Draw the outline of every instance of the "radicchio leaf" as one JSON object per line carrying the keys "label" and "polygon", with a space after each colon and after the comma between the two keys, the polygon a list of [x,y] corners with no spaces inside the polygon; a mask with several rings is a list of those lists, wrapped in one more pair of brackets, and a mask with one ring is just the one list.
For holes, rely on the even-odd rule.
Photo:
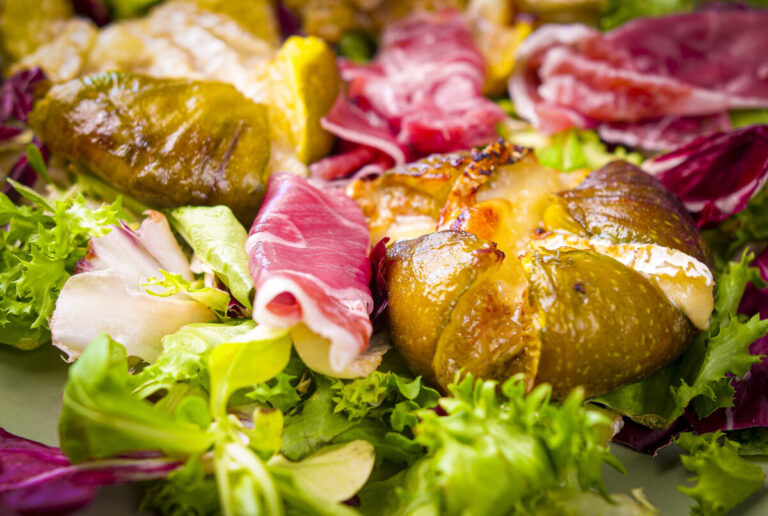
{"label": "radicchio leaf", "polygon": [[689,144],[649,161],[643,168],[660,179],[665,186],[680,197],[687,209],[695,215],[698,227],[710,227],[743,210],[747,204],[761,189],[768,178],[768,124],[751,126],[698,138]]}
{"label": "radicchio leaf", "polygon": [[[35,89],[40,82],[47,80],[41,68],[32,69],[19,71],[4,82],[0,88],[0,142],[11,140],[24,132],[24,125],[33,106]],[[25,155],[22,155],[8,173],[7,177],[26,186],[32,186],[38,176],[30,166]],[[15,202],[18,198],[18,194],[7,181],[3,181],[2,192]],[[48,161],[48,152],[36,137],[32,143],[39,148],[44,159]]]}
{"label": "radicchio leaf", "polygon": [[0,514],[11,514],[60,515],[69,513],[89,504],[100,486],[121,483],[163,478],[180,466],[179,462],[166,458],[125,458],[81,463],[74,466],[59,449],[14,435],[0,428]]}
{"label": "radicchio leaf", "polygon": [[111,21],[108,6],[101,0],[71,0],[73,6],[74,12],[78,15],[88,18],[94,22],[97,26],[101,27],[107,24]]}
{"label": "radicchio leaf", "polygon": [[[750,347],[751,354],[764,356],[762,361],[753,365],[743,379],[734,379],[731,383],[735,390],[734,406],[718,410],[708,417],[701,420],[695,416],[694,412],[689,410],[686,415],[695,430],[701,434],[718,430],[738,430],[759,427],[768,427],[768,355],[768,335],[753,343]],[[768,318],[768,288],[761,289],[752,284],[748,284],[739,307],[740,312],[750,316],[757,314],[763,319]],[[768,281],[768,247],[751,264],[758,268],[763,279]]]}
{"label": "radicchio leaf", "polygon": [[27,117],[33,106],[35,86],[40,82],[46,79],[45,75],[40,68],[32,68],[34,69],[21,70],[5,81],[0,88],[0,122],[5,124],[12,119],[21,122],[27,122]]}
{"label": "radicchio leaf", "polygon": [[385,312],[388,306],[388,289],[383,270],[383,261],[386,255],[386,244],[391,240],[387,237],[383,237],[373,248],[370,255],[372,273],[370,287],[374,302],[374,307],[370,317],[375,326],[380,318]]}
{"label": "radicchio leaf", "polygon": [[682,432],[689,431],[691,427],[687,420],[681,416],[672,423],[668,428],[662,429],[650,429],[625,417],[623,425],[621,429],[613,438],[614,441],[625,445],[633,449],[638,452],[654,455],[663,447],[671,444],[672,440]]}
{"label": "radicchio leaf", "polygon": [[[9,172],[7,177],[17,182],[30,187],[35,183],[38,175],[29,163],[27,156],[24,153],[13,166]],[[15,202],[18,198],[19,194],[11,185],[7,180],[2,187],[2,192]],[[39,150],[46,164],[48,163],[49,157],[49,152],[39,139],[35,137],[32,142]]]}

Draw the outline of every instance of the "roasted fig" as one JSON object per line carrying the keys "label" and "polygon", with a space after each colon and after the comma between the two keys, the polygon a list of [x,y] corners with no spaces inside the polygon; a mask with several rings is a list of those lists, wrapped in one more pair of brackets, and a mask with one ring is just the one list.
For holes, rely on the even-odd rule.
{"label": "roasted fig", "polygon": [[243,222],[250,223],[255,215],[265,192],[270,149],[268,116],[266,108],[249,100],[229,84],[178,79],[158,79],[118,72],[101,74],[55,86],[30,114],[30,124],[52,152],[83,166],[117,188],[154,207],[171,207],[183,205],[228,205]]}
{"label": "roasted fig", "polygon": [[541,356],[536,377],[536,383],[551,383],[555,397],[564,397],[572,387],[580,385],[590,394],[604,393],[647,376],[675,358],[684,351],[695,330],[688,318],[668,300],[662,291],[639,273],[609,257],[590,251],[566,249],[525,254],[522,261],[529,275],[531,302],[541,317]]}
{"label": "roasted fig", "polygon": [[[442,211],[441,227],[459,231],[441,231],[391,245],[387,252],[384,269],[390,291],[389,320],[393,342],[413,368],[444,389],[461,370],[500,381],[522,372],[530,383],[551,383],[555,397],[562,397],[579,385],[592,397],[652,374],[682,353],[698,329],[706,329],[712,309],[714,281],[708,263],[709,251],[683,207],[658,181],[629,164],[617,161],[591,174],[577,186],[556,193],[557,182],[516,175],[533,156],[526,156],[485,174],[475,174],[470,163],[457,175]],[[501,154],[500,142],[471,157],[472,163]]]}
{"label": "roasted fig", "polygon": [[[509,336],[510,331],[499,333],[499,327],[508,327],[513,320],[511,313],[494,313],[494,307],[504,311],[508,306],[498,300],[486,287],[494,281],[488,282],[500,269],[504,255],[491,243],[483,240],[470,233],[455,231],[440,231],[416,239],[398,242],[388,249],[384,267],[390,293],[389,316],[392,327],[399,329],[392,334],[394,342],[414,371],[435,383],[446,385],[461,366],[477,375],[487,373],[488,366],[499,367],[487,361],[488,353],[493,353],[499,335]],[[466,303],[465,299],[484,300],[484,304]],[[455,324],[463,315],[467,319]]]}

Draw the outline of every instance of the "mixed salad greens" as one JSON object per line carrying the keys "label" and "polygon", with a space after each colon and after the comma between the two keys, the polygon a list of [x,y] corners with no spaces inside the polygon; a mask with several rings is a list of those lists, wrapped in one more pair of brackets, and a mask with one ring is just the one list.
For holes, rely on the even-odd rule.
{"label": "mixed salad greens", "polygon": [[[591,399],[580,388],[557,400],[548,384],[533,386],[521,375],[497,382],[459,373],[442,393],[411,371],[395,350],[387,351],[378,369],[361,378],[338,378],[311,370],[293,348],[291,332],[254,323],[254,287],[246,245],[253,207],[225,192],[203,207],[185,199],[145,218],[148,202],[134,182],[115,181],[112,158],[100,148],[81,157],[90,140],[71,151],[68,170],[49,154],[50,141],[63,140],[59,153],[72,143],[48,126],[45,146],[28,129],[29,113],[49,86],[44,69],[17,70],[0,89],[0,139],[8,172],[0,202],[0,343],[27,351],[50,343],[56,305],[68,279],[102,272],[106,238],[135,240],[138,256],[153,260],[164,241],[148,224],[167,220],[187,266],[177,270],[158,258],[153,275],[134,285],[124,276],[115,280],[137,303],[172,301],[190,320],[168,334],[159,326],[144,330],[142,320],[88,329],[97,335],[80,349],[56,343],[72,358],[58,422],[60,450],[0,430],[0,514],[63,514],[88,505],[101,485],[139,481],[147,489],[140,508],[173,515],[562,514],[643,515],[658,512],[639,489],[631,495],[608,493],[601,476],[604,465],[625,471],[608,446],[612,440],[650,454],[673,442],[683,450],[682,465],[691,472],[693,485],[678,488],[695,501],[692,514],[715,515],[729,512],[765,485],[765,471],[744,456],[768,454],[768,247],[768,109],[730,110],[730,130],[705,135],[664,154],[606,143],[595,129],[574,128],[549,135],[522,122],[507,96],[489,108],[492,131],[509,141],[533,148],[540,165],[576,175],[620,159],[643,167],[680,198],[694,218],[712,252],[716,288],[709,328],[699,332],[683,354],[647,378]],[[342,55],[361,66],[375,56],[376,34],[393,13],[339,1],[335,8],[359,14],[331,24],[339,37],[329,28],[322,2],[283,2],[277,8],[283,31],[300,30],[326,36]],[[273,141],[290,142],[299,162],[317,162],[330,136],[310,138],[313,129],[286,127],[281,108],[321,123],[305,83],[298,79],[301,109],[270,91],[250,150],[261,153],[237,158],[266,176]],[[699,4],[691,1],[617,2],[572,2],[565,16],[610,30],[636,18],[690,11]],[[144,15],[156,1],[86,0],[66,8],[98,23]],[[371,250],[374,339],[386,340],[386,282],[382,275],[385,240]],[[394,164],[381,152],[344,144],[329,159],[365,155],[355,167]],[[6,33],[3,55],[17,61],[42,42]],[[151,359],[119,341],[122,334],[155,342],[157,354]],[[554,11],[548,2],[523,2],[539,20],[550,20]],[[134,91],[150,83],[133,75],[109,75],[91,81],[132,81]],[[98,179],[77,164],[99,162]],[[44,21],[62,14],[45,2]],[[229,87],[235,106],[249,101]],[[109,87],[102,92],[119,105],[122,100]],[[0,9],[3,31],[13,16]],[[222,2],[198,2],[216,11]],[[86,334],[76,326],[66,326],[64,331]],[[512,115],[497,123],[498,111]],[[42,128],[52,115],[32,124]],[[159,148],[158,139],[141,145]],[[184,109],[197,110],[193,98]],[[217,170],[232,164],[227,156]]]}

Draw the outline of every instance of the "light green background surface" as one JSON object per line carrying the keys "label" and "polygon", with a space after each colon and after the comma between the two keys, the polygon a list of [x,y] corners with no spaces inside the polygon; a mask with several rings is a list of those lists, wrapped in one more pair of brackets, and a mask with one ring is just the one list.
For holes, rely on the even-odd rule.
{"label": "light green background surface", "polygon": [[[51,445],[58,445],[56,428],[61,402],[61,391],[66,378],[67,366],[60,358],[60,353],[50,345],[31,352],[22,352],[0,345],[0,426],[12,433]],[[629,474],[625,477],[606,467],[605,474],[606,484],[610,492],[629,492],[632,488],[641,487],[650,502],[660,509],[663,515],[686,515],[691,500],[677,491],[676,486],[685,483],[688,473],[680,464],[677,458],[678,453],[675,447],[665,448],[655,459],[639,454],[615,444],[613,450],[627,468]],[[136,509],[142,495],[135,486],[113,486],[101,490],[95,502],[86,509],[78,513],[79,516],[97,516],[107,514],[111,516],[124,516],[140,514]],[[768,515],[768,485],[764,485],[762,490],[752,497],[732,514],[745,516]],[[764,469],[768,469],[768,460],[762,459],[758,461]]]}

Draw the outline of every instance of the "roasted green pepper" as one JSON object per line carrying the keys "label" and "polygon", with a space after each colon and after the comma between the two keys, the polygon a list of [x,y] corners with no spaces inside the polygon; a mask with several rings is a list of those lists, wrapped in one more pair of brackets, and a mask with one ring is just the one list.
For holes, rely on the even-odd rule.
{"label": "roasted green pepper", "polygon": [[159,208],[186,205],[228,205],[243,223],[251,224],[265,192],[270,154],[270,142],[267,109],[247,99],[229,84],[178,79],[159,79],[119,72],[101,74],[55,86],[30,114],[30,124],[52,152],[79,164],[119,189],[143,202]]}

